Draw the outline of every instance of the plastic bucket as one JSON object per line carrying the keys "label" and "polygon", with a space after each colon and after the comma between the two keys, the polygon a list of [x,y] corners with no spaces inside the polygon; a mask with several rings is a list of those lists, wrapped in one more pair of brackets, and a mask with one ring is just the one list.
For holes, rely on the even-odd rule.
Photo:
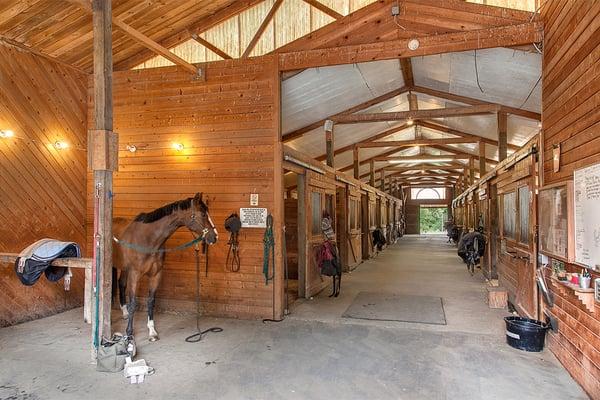
{"label": "plastic bucket", "polygon": [[505,317],[506,329],[506,339],[508,344],[514,348],[531,352],[538,352],[542,351],[544,347],[546,332],[550,327],[540,321],[514,316],[509,317]]}

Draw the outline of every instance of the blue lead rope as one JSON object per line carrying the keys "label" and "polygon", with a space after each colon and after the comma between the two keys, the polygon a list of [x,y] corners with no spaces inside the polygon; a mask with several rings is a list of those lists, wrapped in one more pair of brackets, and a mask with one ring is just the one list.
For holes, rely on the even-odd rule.
{"label": "blue lead rope", "polygon": [[[266,228],[263,241],[264,246],[263,253],[263,274],[265,277],[265,284],[268,285],[269,280],[272,280],[274,276],[275,256],[275,244],[273,232],[273,218],[271,214],[267,215]],[[270,260],[271,260],[273,267],[271,276],[269,274],[269,268]]]}

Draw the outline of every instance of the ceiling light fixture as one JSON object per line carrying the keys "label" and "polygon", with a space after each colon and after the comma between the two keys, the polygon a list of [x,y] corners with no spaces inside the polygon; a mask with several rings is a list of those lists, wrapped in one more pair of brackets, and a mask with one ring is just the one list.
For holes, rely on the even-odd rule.
{"label": "ceiling light fixture", "polygon": [[419,40],[417,39],[411,39],[408,43],[408,48],[413,51],[417,50],[419,48],[420,44]]}
{"label": "ceiling light fixture", "polygon": [[126,147],[126,148],[129,152],[134,153],[137,151],[137,147],[136,146],[132,144],[128,144]]}
{"label": "ceiling light fixture", "polygon": [[173,143],[171,147],[177,151],[182,151],[184,149],[184,145],[181,143]]}
{"label": "ceiling light fixture", "polygon": [[14,132],[10,130],[0,130],[0,138],[9,138],[14,136]]}
{"label": "ceiling light fixture", "polygon": [[55,141],[53,145],[55,149],[60,150],[67,149],[69,146],[67,142],[61,141]]}
{"label": "ceiling light fixture", "polygon": [[409,117],[407,121],[406,120],[407,125],[412,126],[414,123],[414,119],[413,121],[412,117]]}

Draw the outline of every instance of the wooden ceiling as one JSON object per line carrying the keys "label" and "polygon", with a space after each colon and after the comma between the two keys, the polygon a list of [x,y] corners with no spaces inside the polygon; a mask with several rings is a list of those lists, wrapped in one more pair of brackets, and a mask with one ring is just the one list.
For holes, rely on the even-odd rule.
{"label": "wooden ceiling", "polygon": [[[396,0],[380,0],[343,18],[338,12],[325,6],[326,1],[302,0],[338,20],[277,50],[282,52],[386,41],[424,35],[433,35],[452,32],[460,32],[521,23],[530,19],[531,14],[526,12],[478,5],[458,0],[402,0],[399,15],[394,21],[389,15],[391,6],[397,4]],[[168,49],[190,40],[193,34],[204,32],[265,0],[112,0],[113,10],[113,62],[115,70],[129,69],[154,57],[155,53],[123,31],[119,24],[125,24],[154,42]],[[0,39],[24,46],[88,72],[92,71],[92,29],[89,0],[0,0]],[[223,50],[223,43],[209,43],[214,47]],[[236,40],[226,34],[222,40]]]}
{"label": "wooden ceiling", "polygon": [[[0,5],[0,36],[17,42],[87,71],[92,70],[92,30],[91,15],[73,1],[41,0],[1,0]],[[113,0],[113,16],[156,41],[161,42],[183,32],[196,24],[215,16],[218,11],[233,8],[234,14],[239,7],[238,3],[245,7],[256,2],[227,0]],[[116,66],[135,55],[143,52],[147,49],[118,29],[114,29],[113,38],[113,61]]]}

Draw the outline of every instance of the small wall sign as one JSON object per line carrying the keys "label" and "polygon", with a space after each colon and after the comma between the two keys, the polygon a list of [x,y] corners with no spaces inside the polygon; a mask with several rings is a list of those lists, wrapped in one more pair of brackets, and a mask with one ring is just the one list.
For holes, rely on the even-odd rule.
{"label": "small wall sign", "polygon": [[266,228],[267,212],[267,208],[240,208],[240,218],[243,228]]}
{"label": "small wall sign", "polygon": [[253,207],[257,207],[259,203],[259,197],[258,193],[254,193],[250,194],[250,206]]}

